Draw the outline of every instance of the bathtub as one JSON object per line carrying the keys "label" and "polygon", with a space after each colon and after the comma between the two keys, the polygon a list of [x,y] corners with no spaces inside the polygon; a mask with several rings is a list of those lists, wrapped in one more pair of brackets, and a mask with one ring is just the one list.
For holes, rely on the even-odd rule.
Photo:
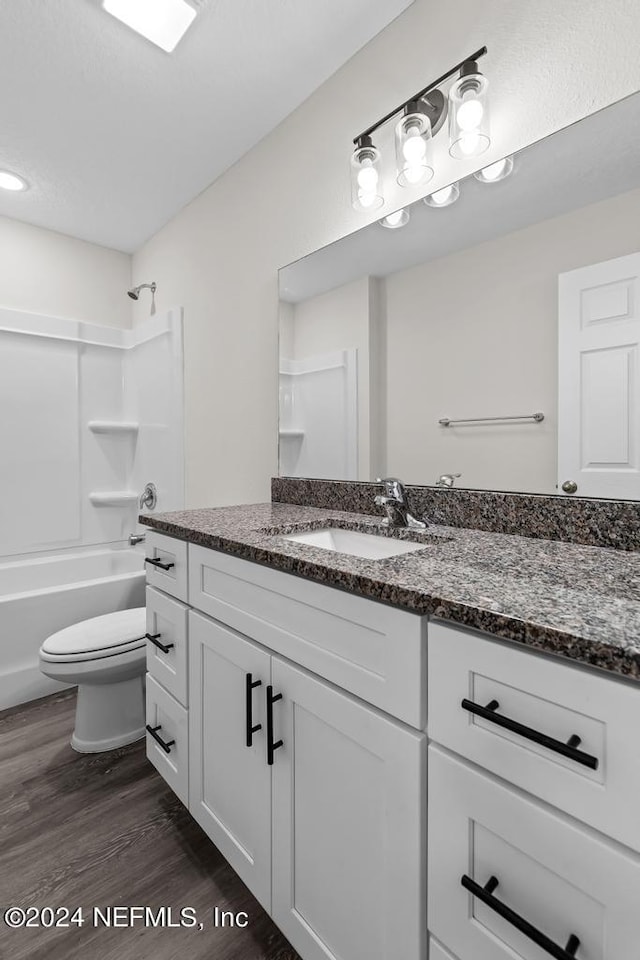
{"label": "bathtub", "polygon": [[38,665],[38,648],[47,636],[76,622],[110,612],[145,605],[144,553],[129,547],[101,548],[92,550],[73,551],[0,563],[0,710],[61,690],[64,686],[41,675]]}

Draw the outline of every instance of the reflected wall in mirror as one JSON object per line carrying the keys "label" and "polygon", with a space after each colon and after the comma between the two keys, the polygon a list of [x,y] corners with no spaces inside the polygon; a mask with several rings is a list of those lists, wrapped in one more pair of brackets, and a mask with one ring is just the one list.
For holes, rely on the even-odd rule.
{"label": "reflected wall in mirror", "polygon": [[486,183],[473,176],[461,182],[458,202],[439,209],[419,201],[409,209],[410,221],[400,229],[384,229],[377,222],[280,270],[280,475],[368,481],[390,473],[409,483],[431,485],[444,475],[461,474],[451,483],[468,488],[640,500],[640,94],[636,94],[520,152],[507,179]]}

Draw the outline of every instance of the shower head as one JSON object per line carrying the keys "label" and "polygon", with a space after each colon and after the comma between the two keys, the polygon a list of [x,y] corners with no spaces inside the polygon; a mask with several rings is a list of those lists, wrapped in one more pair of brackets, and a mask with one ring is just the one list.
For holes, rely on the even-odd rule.
{"label": "shower head", "polygon": [[153,282],[151,283],[144,283],[132,288],[127,291],[127,294],[132,300],[137,301],[139,300],[140,291],[146,288],[151,289],[152,301],[151,314],[155,314],[155,292],[157,288],[157,284]]}
{"label": "shower head", "polygon": [[142,289],[149,288],[152,292],[153,295],[157,288],[156,282],[151,283],[145,283],[137,286],[127,291],[128,296],[133,300],[138,301],[140,292]]}

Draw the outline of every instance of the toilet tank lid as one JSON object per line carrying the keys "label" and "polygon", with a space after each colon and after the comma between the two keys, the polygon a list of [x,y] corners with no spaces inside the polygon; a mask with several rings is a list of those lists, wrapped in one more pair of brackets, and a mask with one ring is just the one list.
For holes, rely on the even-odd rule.
{"label": "toilet tank lid", "polygon": [[114,649],[122,645],[127,645],[137,639],[144,639],[146,630],[146,609],[141,607],[111,613],[76,623],[49,636],[42,645],[42,651],[47,654],[60,655],[69,655]]}

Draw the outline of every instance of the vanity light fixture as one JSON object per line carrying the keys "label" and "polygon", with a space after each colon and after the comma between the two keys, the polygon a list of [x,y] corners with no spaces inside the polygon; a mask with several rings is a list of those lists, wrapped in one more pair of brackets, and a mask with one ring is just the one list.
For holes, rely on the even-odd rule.
{"label": "vanity light fixture", "polygon": [[20,192],[28,189],[28,184],[26,180],[17,174],[4,170],[0,170],[0,188],[12,192]]}
{"label": "vanity light fixture", "polygon": [[427,113],[420,101],[414,101],[406,106],[404,115],[397,123],[395,133],[397,173],[398,183],[402,186],[412,186],[427,183],[433,176],[434,172],[431,159],[432,136],[431,122]]}
{"label": "vanity light fixture", "polygon": [[453,158],[464,159],[480,155],[486,151],[490,145],[489,123],[488,80],[480,72],[474,58],[462,65],[459,79],[453,84],[449,92],[449,123],[450,145],[449,152]]}
{"label": "vanity light fixture", "polygon": [[380,225],[388,229],[397,229],[407,224],[410,219],[410,214],[409,210],[403,208],[386,216],[379,221]]}
{"label": "vanity light fixture", "polygon": [[352,202],[355,208],[363,211],[376,209],[383,205],[384,199],[382,191],[380,163],[381,159],[380,151],[374,146],[369,136],[363,135],[356,143],[356,148],[351,158]]}
{"label": "vanity light fixture", "polygon": [[458,183],[452,183],[424,198],[424,203],[430,206],[441,208],[453,204],[458,198],[460,194]]}
{"label": "vanity light fixture", "polygon": [[[354,138],[355,149],[351,157],[352,203],[355,208],[362,211],[376,209],[384,204],[384,195],[381,173],[381,153],[372,141],[372,134],[389,121],[399,115],[395,128],[396,174],[398,183],[403,187],[414,187],[427,183],[433,177],[432,142],[449,115],[450,155],[463,159],[483,153],[490,146],[488,101],[487,96],[488,82],[479,71],[477,61],[488,52],[485,46],[456,65]],[[447,98],[438,88],[459,72]],[[457,194],[446,202],[450,202],[457,198]]]}
{"label": "vanity light fixture", "polygon": [[185,0],[102,0],[103,9],[133,30],[166,52],[171,54],[195,18],[197,13],[193,6]]}
{"label": "vanity light fixture", "polygon": [[495,183],[505,179],[512,173],[514,165],[513,157],[506,157],[489,165],[474,173],[474,177],[479,181],[483,183]]}

